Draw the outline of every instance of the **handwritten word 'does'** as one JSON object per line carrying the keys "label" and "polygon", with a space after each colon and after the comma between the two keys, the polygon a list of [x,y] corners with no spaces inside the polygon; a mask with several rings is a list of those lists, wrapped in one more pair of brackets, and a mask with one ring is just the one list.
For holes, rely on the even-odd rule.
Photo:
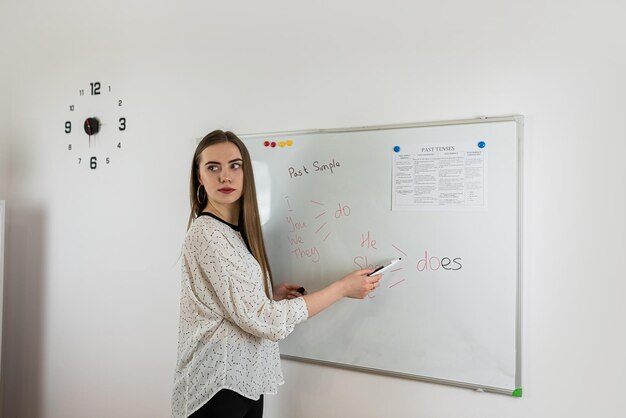
{"label": "handwritten word 'does'", "polygon": [[416,266],[418,271],[436,271],[441,268],[445,270],[454,271],[462,269],[461,258],[459,257],[452,259],[448,257],[439,258],[435,256],[429,257],[428,252],[429,251],[425,251],[424,258],[419,259]]}
{"label": "handwritten word 'does'", "polygon": [[297,259],[304,259],[308,258],[311,261],[315,263],[319,262],[320,256],[318,249],[315,247],[304,249],[298,247],[290,252],[295,255]]}

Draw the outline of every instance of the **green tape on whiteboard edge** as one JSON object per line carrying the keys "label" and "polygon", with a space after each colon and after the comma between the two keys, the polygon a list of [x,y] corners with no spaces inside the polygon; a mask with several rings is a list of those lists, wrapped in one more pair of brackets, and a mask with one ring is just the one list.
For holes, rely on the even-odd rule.
{"label": "green tape on whiteboard edge", "polygon": [[522,388],[517,388],[512,392],[512,396],[517,397],[522,397],[522,392],[523,392]]}

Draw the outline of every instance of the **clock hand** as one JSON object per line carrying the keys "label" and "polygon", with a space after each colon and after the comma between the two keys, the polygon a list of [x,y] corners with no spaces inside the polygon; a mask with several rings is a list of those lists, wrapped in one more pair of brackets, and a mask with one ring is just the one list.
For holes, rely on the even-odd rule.
{"label": "clock hand", "polygon": [[86,130],[88,135],[89,147],[91,150],[91,127],[89,121],[89,119],[88,118],[85,122],[86,126]]}

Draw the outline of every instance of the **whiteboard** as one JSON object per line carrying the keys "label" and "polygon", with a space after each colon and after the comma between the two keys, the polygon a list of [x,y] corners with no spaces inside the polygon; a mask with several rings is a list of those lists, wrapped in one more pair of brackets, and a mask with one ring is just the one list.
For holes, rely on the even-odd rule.
{"label": "whiteboard", "polygon": [[521,396],[521,166],[520,162],[523,116],[351,129],[326,130],[242,135],[252,157],[265,240],[275,282],[300,282],[309,293],[323,288],[352,270],[373,266],[401,256],[402,262],[382,279],[381,286],[364,300],[345,299],[300,325],[280,345],[282,357]]}

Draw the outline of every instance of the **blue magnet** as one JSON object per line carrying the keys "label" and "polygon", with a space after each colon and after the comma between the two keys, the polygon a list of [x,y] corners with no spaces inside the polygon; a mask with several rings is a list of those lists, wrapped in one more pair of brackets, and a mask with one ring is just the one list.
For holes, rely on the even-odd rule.
{"label": "blue magnet", "polygon": [[401,148],[398,146],[396,146],[393,148],[395,152],[399,152]]}
{"label": "blue magnet", "polygon": [[482,149],[483,148],[485,148],[486,144],[484,141],[480,141],[478,144],[478,147]]}

